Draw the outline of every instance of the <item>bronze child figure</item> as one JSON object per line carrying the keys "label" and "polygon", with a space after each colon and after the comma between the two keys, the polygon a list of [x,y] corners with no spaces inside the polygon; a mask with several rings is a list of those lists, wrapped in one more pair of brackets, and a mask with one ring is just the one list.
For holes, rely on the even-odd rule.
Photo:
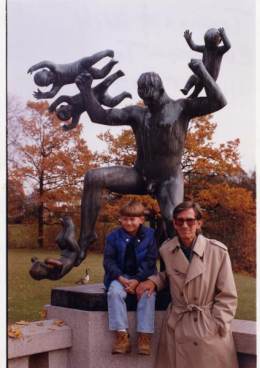
{"label": "bronze child figure", "polygon": [[55,280],[62,278],[66,274],[74,267],[77,258],[80,252],[80,249],[76,239],[75,227],[72,221],[71,217],[66,215],[62,219],[61,217],[62,229],[56,238],[56,242],[61,251],[60,258],[58,259],[52,258],[48,258],[43,261],[39,261],[37,257],[32,257],[31,261],[32,265],[30,271],[29,271],[32,278],[36,280],[46,279]]}
{"label": "bronze child figure", "polygon": [[[85,111],[85,107],[84,100],[80,93],[70,97],[66,95],[59,96],[49,107],[49,112],[53,112],[55,111],[58,118],[63,121],[67,121],[71,118],[71,123],[63,125],[63,129],[67,131],[76,127],[79,121],[81,114]],[[112,97],[107,93],[107,89],[109,88],[111,84],[119,78],[125,75],[121,70],[119,70],[106,78],[100,83],[93,88],[93,92],[98,101],[103,105],[110,107],[114,107],[120,103],[123,99],[128,98],[132,98],[131,94],[125,91],[114,97]],[[59,105],[64,102],[67,104]]]}
{"label": "bronze child figure", "polygon": [[[217,81],[223,56],[231,47],[230,41],[226,35],[224,28],[214,29],[216,28],[212,28],[207,30],[204,36],[205,45],[197,45],[193,42],[192,38],[192,34],[188,29],[184,33],[184,37],[192,50],[203,53],[202,61],[210,75]],[[203,83],[197,76],[193,74],[188,80],[184,88],[180,91],[185,95],[187,95],[191,88],[195,86],[193,93],[189,97],[193,98],[198,96],[203,88]],[[222,40],[223,44],[222,46],[219,46]]]}
{"label": "bronze child figure", "polygon": [[101,69],[94,68],[93,65],[105,57],[114,57],[114,52],[111,50],[104,50],[93,55],[89,57],[85,57],[81,59],[71,63],[65,64],[56,64],[50,61],[43,61],[34,65],[28,69],[28,73],[32,74],[36,70],[42,69],[34,75],[34,80],[37,85],[43,87],[49,86],[51,84],[53,85],[50,91],[46,92],[43,92],[38,89],[33,94],[36,99],[53,98],[64,85],[74,83],[75,79],[79,74],[83,72],[87,72],[91,74],[94,79],[101,79],[105,77],[111,70],[116,63],[117,65],[117,61],[111,60]]}

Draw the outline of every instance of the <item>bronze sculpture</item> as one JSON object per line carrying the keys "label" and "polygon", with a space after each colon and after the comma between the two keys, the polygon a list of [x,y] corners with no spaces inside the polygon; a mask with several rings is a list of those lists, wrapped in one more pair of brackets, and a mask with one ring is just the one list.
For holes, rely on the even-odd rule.
{"label": "bronze sculpture", "polygon": [[72,220],[69,216],[64,216],[61,220],[63,228],[56,238],[56,242],[61,251],[61,255],[59,259],[48,258],[43,261],[39,261],[36,256],[31,258],[32,264],[31,268],[29,272],[32,278],[37,280],[46,279],[54,280],[62,278],[66,274],[74,267],[76,261],[80,251],[80,249],[76,239],[75,232],[75,227]]}
{"label": "bronze sculpture", "polygon": [[50,61],[43,61],[34,65],[28,69],[28,73],[31,74],[37,70],[42,69],[34,75],[34,80],[37,86],[48,86],[51,84],[53,85],[51,90],[47,92],[41,92],[39,89],[33,93],[34,97],[37,99],[49,98],[53,98],[64,85],[74,83],[75,79],[80,73],[84,72],[88,72],[92,74],[94,79],[101,79],[105,77],[118,62],[113,59],[106,64],[101,70],[97,69],[92,66],[103,58],[107,56],[113,58],[115,53],[111,50],[106,50],[97,53],[89,57],[85,57],[81,59],[71,63],[65,64],[57,64]]}
{"label": "bronze sculpture", "polygon": [[152,192],[159,204],[162,215],[166,223],[168,236],[173,236],[172,219],[173,208],[183,201],[183,178],[180,165],[189,121],[195,117],[212,113],[222,108],[227,104],[224,96],[214,80],[207,71],[202,61],[193,59],[188,65],[197,77],[201,80],[206,91],[206,97],[186,98],[174,100],[169,97],[164,89],[160,76],[155,73],[143,73],[138,80],[138,95],[144,100],[145,108],[138,106],[130,106],[120,109],[103,109],[95,97],[91,88],[92,78],[90,74],[84,73],[77,77],[76,83],[84,99],[86,111],[93,122],[106,125],[126,125],[131,127],[136,138],[137,150],[137,158],[134,167],[117,167],[98,168],[90,170],[85,174],[81,211],[81,227],[79,243],[81,250],[77,265],[85,258],[88,246],[96,238],[94,228],[96,220],[101,204],[103,188],[121,194],[148,194]]}
{"label": "bronze sculpture", "polygon": [[[65,95],[59,96],[49,107],[49,112],[54,112],[55,110],[58,118],[63,121],[67,121],[72,118],[71,123],[63,125],[63,130],[69,130],[75,128],[79,121],[81,114],[85,111],[85,107],[83,99],[81,93],[70,97]],[[105,78],[103,81],[93,88],[93,93],[100,103],[108,107],[113,107],[119,104],[123,99],[128,98],[132,98],[131,94],[127,92],[123,92],[116,96],[112,98],[107,92],[107,90],[112,83],[119,78],[126,75],[120,70],[115,73]],[[66,105],[58,106],[65,101]]]}
{"label": "bronze sculpture", "polygon": [[[76,105],[80,112],[84,108],[92,121],[99,124],[115,126],[121,125],[130,126],[135,136],[137,148],[137,157],[134,167],[118,166],[97,168],[87,171],[84,180],[84,187],[81,206],[81,225],[79,243],[80,251],[72,253],[70,267],[61,267],[62,259],[56,263],[52,260],[51,265],[56,271],[48,271],[44,268],[34,267],[33,277],[56,279],[61,278],[64,274],[64,269],[69,270],[71,265],[77,266],[85,259],[87,250],[91,243],[96,239],[95,224],[101,206],[103,189],[122,194],[152,194],[158,201],[163,219],[166,225],[167,233],[170,238],[173,234],[172,214],[175,207],[183,201],[184,188],[181,167],[181,162],[189,121],[195,117],[212,113],[222,108],[226,105],[225,97],[213,78],[210,74],[201,60],[192,59],[188,65],[206,93],[206,97],[183,98],[176,100],[171,99],[166,93],[160,76],[153,72],[143,73],[138,80],[138,93],[145,106],[134,105],[122,108],[103,109],[101,103],[105,104],[92,87],[93,73],[85,72],[81,73],[74,79],[81,96],[77,95],[65,100],[70,104],[73,98],[77,96]],[[72,113],[70,109],[62,111],[58,109],[57,113],[61,116],[62,120],[66,120]],[[52,111],[57,107],[61,100],[57,99],[51,106]],[[68,128],[73,128],[77,122],[77,118],[70,124]],[[71,247],[68,243],[64,242],[66,247]]]}
{"label": "bronze sculpture", "polygon": [[[184,37],[192,50],[199,52],[203,54],[202,60],[206,68],[209,73],[214,79],[216,81],[219,74],[222,58],[224,54],[232,47],[223,27],[218,29],[212,28],[206,31],[205,36],[204,34],[205,45],[197,45],[193,42],[192,38],[192,34],[188,29],[184,33]],[[195,87],[193,92],[189,97],[197,97],[203,88],[203,84],[197,75],[193,74],[188,80],[184,88],[181,90],[184,95],[187,95],[189,91],[192,87]],[[219,46],[222,40],[223,44],[222,46]]]}

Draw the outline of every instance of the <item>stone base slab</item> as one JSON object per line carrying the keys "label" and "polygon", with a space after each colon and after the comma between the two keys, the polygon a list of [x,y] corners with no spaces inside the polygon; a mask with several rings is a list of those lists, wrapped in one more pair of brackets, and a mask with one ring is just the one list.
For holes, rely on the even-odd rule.
{"label": "stone base slab", "polygon": [[[103,311],[85,311],[76,309],[53,306],[46,306],[48,318],[61,319],[72,329],[72,347],[69,353],[69,365],[67,368],[119,368],[152,368],[154,363],[158,344],[161,326],[165,311],[156,311],[155,324],[155,333],[152,340],[152,356],[142,356],[137,354],[136,341],[137,341],[136,330],[135,311],[128,311],[129,331],[132,344],[132,353],[125,355],[112,355],[111,352],[114,336],[113,332],[108,330],[108,319],[107,312]],[[256,323],[252,321],[233,320],[232,325],[232,329],[234,338],[238,353],[239,365],[240,368],[256,368]]]}
{"label": "stone base slab", "polygon": [[114,336],[113,332],[108,330],[108,325],[107,312],[99,311],[85,311],[53,306],[46,306],[47,312],[47,317],[52,319],[55,318],[64,320],[66,324],[72,329],[72,347],[69,356],[69,368],[123,368],[148,368],[153,367],[156,351],[158,344],[160,327],[164,313],[163,311],[157,311],[156,316],[155,327],[157,332],[153,335],[152,344],[152,356],[146,356],[138,355],[136,346],[137,340],[135,325],[135,312],[128,312],[129,324],[129,331],[132,344],[132,352],[126,355],[111,354],[111,350]]}

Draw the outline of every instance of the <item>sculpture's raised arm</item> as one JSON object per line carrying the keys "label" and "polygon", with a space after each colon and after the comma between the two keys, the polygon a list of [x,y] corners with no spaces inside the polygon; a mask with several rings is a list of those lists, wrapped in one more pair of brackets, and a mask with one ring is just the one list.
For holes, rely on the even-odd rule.
{"label": "sculpture's raised arm", "polygon": [[85,57],[80,60],[80,61],[85,68],[89,68],[90,66],[95,64],[102,59],[106,57],[114,58],[114,51],[109,49],[108,49],[96,53],[89,57]]}
{"label": "sculpture's raised arm", "polygon": [[226,99],[221,90],[215,81],[208,72],[205,67],[202,61],[196,59],[192,59],[190,63],[188,64],[191,70],[199,77],[203,84],[205,88],[206,92],[206,97],[188,98],[186,100],[186,106],[185,111],[187,115],[191,118],[208,114],[212,113],[219,110],[224,107],[227,103]]}
{"label": "sculpture's raised arm", "polygon": [[55,110],[61,103],[65,102],[69,104],[73,103],[72,102],[72,101],[71,97],[66,95],[61,95],[63,96],[60,96],[50,105],[48,109],[51,113],[55,111]]}
{"label": "sculpture's raised arm", "polygon": [[48,99],[52,98],[58,93],[61,88],[61,86],[59,85],[53,85],[52,89],[51,90],[47,92],[42,92],[38,87],[37,91],[35,91],[33,92],[33,96],[37,99],[44,99],[44,98]]}
{"label": "sculpture's raised arm", "polygon": [[192,39],[192,32],[191,32],[188,30],[187,29],[184,33],[184,37],[189,46],[193,51],[202,52],[204,51],[205,47],[202,45],[196,45]]}
{"label": "sculpture's raised arm", "polygon": [[223,42],[223,46],[220,47],[221,50],[223,54],[228,51],[231,47],[231,43],[229,39],[226,34],[225,29],[222,27],[218,29],[222,42]]}
{"label": "sculpture's raised arm", "polygon": [[139,115],[139,109],[143,110],[137,106],[131,106],[120,109],[104,109],[98,101],[95,96],[91,88],[93,77],[88,73],[83,73],[77,77],[75,81],[80,91],[84,101],[86,111],[88,114],[92,122],[100,124],[109,125],[127,125],[131,126],[138,121]]}

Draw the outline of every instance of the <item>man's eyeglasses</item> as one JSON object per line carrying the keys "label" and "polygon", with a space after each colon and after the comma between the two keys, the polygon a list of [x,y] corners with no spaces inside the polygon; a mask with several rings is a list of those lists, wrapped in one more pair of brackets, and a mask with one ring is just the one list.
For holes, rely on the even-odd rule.
{"label": "man's eyeglasses", "polygon": [[195,218],[177,218],[175,219],[174,220],[176,225],[179,226],[183,226],[186,221],[186,223],[189,227],[190,225],[190,227],[195,225],[197,219]]}

